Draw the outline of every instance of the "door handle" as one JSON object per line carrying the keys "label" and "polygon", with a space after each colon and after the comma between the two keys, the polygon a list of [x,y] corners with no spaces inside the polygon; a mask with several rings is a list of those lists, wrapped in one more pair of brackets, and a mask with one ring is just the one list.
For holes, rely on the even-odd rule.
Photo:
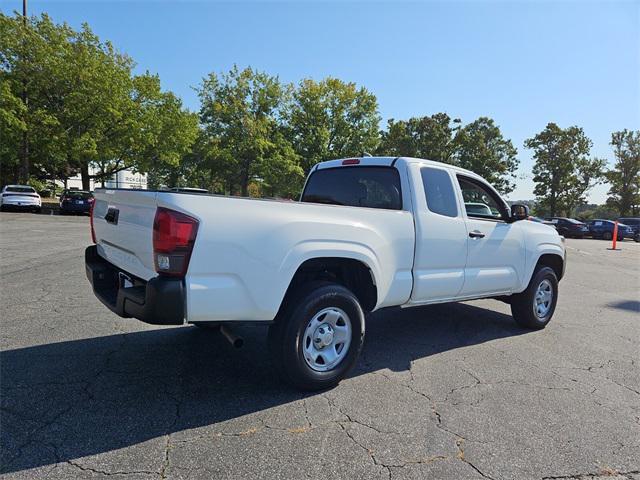
{"label": "door handle", "polygon": [[485,234],[477,230],[476,230],[469,232],[469,237],[474,238],[484,238],[485,236]]}
{"label": "door handle", "polygon": [[111,224],[116,225],[118,224],[119,210],[115,208],[111,207],[109,207],[107,213],[104,218],[107,222]]}

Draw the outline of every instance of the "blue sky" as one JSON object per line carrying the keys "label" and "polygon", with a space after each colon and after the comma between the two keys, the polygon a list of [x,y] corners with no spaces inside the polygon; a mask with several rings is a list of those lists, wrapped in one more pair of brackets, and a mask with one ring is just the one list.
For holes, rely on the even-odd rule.
{"label": "blue sky", "polygon": [[[479,116],[492,116],[518,149],[521,163],[517,190],[509,196],[513,199],[532,199],[531,152],[523,148],[523,141],[543,129],[550,120],[562,126],[579,125],[594,142],[591,154],[613,160],[609,144],[611,132],[623,128],[640,129],[640,1],[611,2],[553,1],[521,2],[346,2],[246,3],[162,1],[127,2],[77,1],[72,2],[29,0],[30,14],[49,13],[57,23],[65,21],[75,27],[87,21],[96,33],[136,60],[140,72],[147,70],[159,74],[164,87],[180,95],[188,107],[197,111],[198,103],[192,88],[209,72],[227,70],[235,63],[242,67],[249,65],[280,77],[284,82],[296,82],[305,77],[320,79],[329,75],[364,85],[377,95],[384,124],[388,118],[401,119],[443,111],[468,123]],[[2,0],[1,7],[4,14],[21,7],[20,0]],[[599,203],[606,199],[606,186],[594,188],[590,199]]]}

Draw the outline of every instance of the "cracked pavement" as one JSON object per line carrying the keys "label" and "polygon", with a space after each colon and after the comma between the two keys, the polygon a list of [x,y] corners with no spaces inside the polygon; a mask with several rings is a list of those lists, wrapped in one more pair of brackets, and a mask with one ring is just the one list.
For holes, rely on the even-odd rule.
{"label": "cracked pavement", "polygon": [[378,312],[368,319],[365,348],[356,369],[336,389],[316,394],[297,393],[278,381],[269,367],[265,327],[242,327],[246,347],[236,351],[220,335],[193,327],[156,327],[113,315],[94,297],[84,275],[83,250],[89,241],[88,218],[0,213],[0,337],[2,352],[0,358],[0,469],[3,478],[97,478],[106,476],[159,479],[208,478],[482,479],[591,479],[640,480],[640,244],[624,241],[619,252],[606,251],[607,242],[592,240],[567,240],[569,265],[554,318],[546,331],[532,332],[519,329],[510,318],[508,305],[491,300]]}

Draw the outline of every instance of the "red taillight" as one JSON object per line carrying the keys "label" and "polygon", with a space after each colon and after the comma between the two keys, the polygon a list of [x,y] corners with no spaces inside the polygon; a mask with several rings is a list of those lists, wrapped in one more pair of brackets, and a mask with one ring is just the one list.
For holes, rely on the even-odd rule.
{"label": "red taillight", "polygon": [[352,158],[354,159],[347,159],[342,161],[342,165],[355,165],[360,163],[360,160],[356,158]]}
{"label": "red taillight", "polygon": [[185,214],[165,208],[159,207],[156,212],[153,229],[153,243],[155,268],[158,273],[176,276],[184,276],[187,270],[190,257],[196,237],[198,226],[197,220]]}
{"label": "red taillight", "polygon": [[91,202],[90,205],[89,213],[90,217],[90,224],[91,236],[93,243],[97,243],[96,238],[94,226],[94,210],[95,202]]}

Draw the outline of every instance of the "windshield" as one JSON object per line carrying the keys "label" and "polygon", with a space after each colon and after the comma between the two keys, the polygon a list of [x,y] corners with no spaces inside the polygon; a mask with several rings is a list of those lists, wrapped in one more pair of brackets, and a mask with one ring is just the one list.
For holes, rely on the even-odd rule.
{"label": "windshield", "polygon": [[619,220],[627,225],[640,225],[640,219],[636,218],[623,218]]}
{"label": "windshield", "polygon": [[26,193],[36,193],[34,188],[30,187],[12,186],[8,187],[4,190],[7,192]]}
{"label": "windshield", "polygon": [[399,172],[394,168],[388,167],[359,166],[357,167],[342,167],[316,170],[309,178],[301,199],[302,202],[323,203],[328,204],[400,210],[402,206]]}

